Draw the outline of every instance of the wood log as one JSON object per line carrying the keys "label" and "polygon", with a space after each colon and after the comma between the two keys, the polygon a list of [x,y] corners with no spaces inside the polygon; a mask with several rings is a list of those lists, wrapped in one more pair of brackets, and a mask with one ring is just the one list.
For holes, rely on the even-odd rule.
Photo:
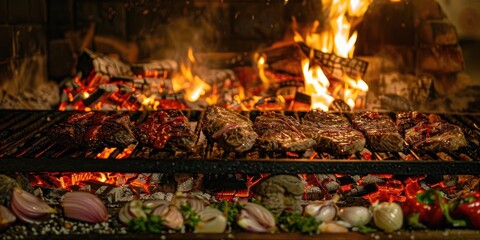
{"label": "wood log", "polygon": [[445,73],[455,73],[460,72],[464,70],[464,61],[462,51],[459,46],[449,46],[445,47],[420,47],[417,52],[417,67],[420,72],[430,72],[438,74]]}
{"label": "wood log", "polygon": [[444,19],[445,20],[431,20],[423,21],[420,25],[418,29],[418,36],[419,44],[424,45],[433,45],[437,46],[450,45],[458,45],[458,38],[456,29],[454,25],[448,20]]}

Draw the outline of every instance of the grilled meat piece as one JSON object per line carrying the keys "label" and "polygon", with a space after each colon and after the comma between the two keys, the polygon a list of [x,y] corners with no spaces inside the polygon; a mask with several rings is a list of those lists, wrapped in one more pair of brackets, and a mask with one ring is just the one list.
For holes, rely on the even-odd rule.
{"label": "grilled meat piece", "polygon": [[286,151],[297,152],[304,151],[314,146],[316,143],[310,136],[316,134],[316,130],[308,126],[302,126],[295,118],[271,112],[268,112],[256,118],[254,125],[254,129],[259,135],[257,141],[261,148],[267,151]]}
{"label": "grilled meat piece", "polygon": [[347,118],[331,113],[323,112],[325,111],[312,110],[307,113],[302,120],[304,124],[313,125],[319,128],[351,128],[351,126]]}
{"label": "grilled meat piece", "polygon": [[127,147],[131,144],[137,143],[137,141],[132,130],[133,126],[128,115],[106,115],[100,112],[93,115],[90,122],[88,122],[89,127],[84,136],[84,141],[89,149],[102,149],[106,147],[117,147],[122,149]]}
{"label": "grilled meat piece", "polygon": [[405,134],[405,138],[406,142],[412,146],[415,150],[424,152],[428,151],[433,152],[441,152],[445,151],[448,152],[457,150],[461,147],[467,146],[467,142],[461,128],[455,125],[445,122],[440,121],[431,124],[425,123],[420,123],[410,129],[406,130]]}
{"label": "grilled meat piece", "polygon": [[54,127],[50,133],[54,140],[59,144],[66,147],[70,146],[79,147],[83,145],[83,137],[87,129],[87,124],[89,120],[95,113],[93,112],[76,112],[71,115],[65,122],[60,123]]}
{"label": "grilled meat piece", "polygon": [[308,112],[303,119],[303,124],[319,128],[315,138],[317,145],[316,150],[323,152],[328,152],[337,155],[349,155],[364,149],[366,141],[362,133],[354,129],[346,118],[334,114],[316,110]]}
{"label": "grilled meat piece", "polygon": [[214,141],[222,147],[226,151],[233,151],[238,153],[242,153],[251,149],[255,143],[256,138],[258,136],[253,129],[253,122],[248,118],[235,111],[216,106],[212,106],[208,107],[202,120],[202,131],[207,138]]}
{"label": "grilled meat piece", "polygon": [[91,150],[95,150],[102,149],[106,147],[112,147],[125,148],[129,145],[137,142],[132,130],[132,125],[128,115],[114,115],[110,116],[100,112],[95,113],[91,112],[86,113],[73,113],[66,122],[58,124],[51,133],[57,143],[66,146],[86,147]]}
{"label": "grilled meat piece", "polygon": [[409,129],[420,123],[428,123],[429,121],[429,117],[425,114],[414,111],[409,111],[407,112],[403,112],[397,113],[396,118],[396,125],[399,132],[403,135],[407,129]]}
{"label": "grilled meat piece", "polygon": [[378,113],[370,112],[364,112],[356,115],[352,122],[354,127],[354,128],[362,132],[367,140],[368,143],[372,150],[382,152],[398,152],[403,150],[404,146],[402,136],[401,136],[392,120],[387,116]]}
{"label": "grilled meat piece", "polygon": [[139,137],[138,138],[144,145],[150,146],[156,149],[167,149],[191,151],[196,140],[196,136],[191,127],[188,120],[180,110],[166,110],[164,111],[154,112],[149,115],[146,121],[137,127]]}

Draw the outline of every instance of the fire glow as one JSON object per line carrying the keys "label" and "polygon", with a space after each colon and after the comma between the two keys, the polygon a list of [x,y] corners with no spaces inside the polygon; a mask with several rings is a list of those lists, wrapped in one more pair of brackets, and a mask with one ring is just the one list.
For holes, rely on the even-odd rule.
{"label": "fire glow", "polygon": [[[352,58],[355,48],[355,44],[357,37],[357,32],[350,34],[353,24],[364,15],[372,0],[322,0],[323,11],[330,13],[327,21],[323,24],[324,28],[319,32],[320,23],[316,21],[313,23],[311,31],[306,34],[306,44],[313,49],[317,49],[327,53],[332,53],[344,58]],[[344,84],[339,84],[329,91],[330,83],[324,73],[320,66],[312,66],[309,59],[307,58],[302,60],[302,70],[305,82],[305,93],[311,96],[312,102],[311,108],[327,111],[330,104],[334,99],[342,99],[352,108],[361,107],[362,103],[356,104],[356,100],[360,95],[364,95],[368,90],[368,86],[361,78],[353,79],[344,73],[342,79],[338,79]],[[294,40],[297,42],[303,42],[303,38],[297,33]]]}

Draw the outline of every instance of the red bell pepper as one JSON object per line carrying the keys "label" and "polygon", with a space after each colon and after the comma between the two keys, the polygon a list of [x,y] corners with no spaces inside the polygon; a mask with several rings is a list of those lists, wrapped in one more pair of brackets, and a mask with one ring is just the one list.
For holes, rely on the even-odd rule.
{"label": "red bell pepper", "polygon": [[465,221],[452,219],[449,213],[449,206],[447,202],[443,197],[440,191],[431,189],[426,191],[420,192],[415,196],[409,196],[402,206],[402,208],[405,218],[410,226],[417,228],[439,228],[446,225],[447,221],[455,226],[464,226],[466,225]]}
{"label": "red bell pepper", "polygon": [[464,196],[460,198],[456,201],[452,203],[453,207],[452,216],[457,218],[466,219],[468,222],[470,227],[472,227],[476,229],[480,229],[480,192],[476,192]]}

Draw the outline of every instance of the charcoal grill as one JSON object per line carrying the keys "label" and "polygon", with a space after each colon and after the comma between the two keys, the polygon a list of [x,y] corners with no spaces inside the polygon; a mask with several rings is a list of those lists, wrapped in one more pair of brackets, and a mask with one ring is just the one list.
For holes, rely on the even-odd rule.
{"label": "charcoal grill", "polygon": [[[54,142],[48,135],[54,125],[66,119],[72,113],[68,112],[42,111],[2,111],[2,118],[0,122],[0,162],[3,172],[75,172],[98,171],[123,172],[127,170],[131,172],[194,173],[214,174],[219,173],[235,173],[254,174],[265,173],[284,174],[317,173],[369,174],[392,173],[403,175],[436,174],[434,175],[461,174],[474,175],[480,173],[480,152],[478,142],[480,134],[480,114],[439,114],[442,118],[454,124],[461,126],[469,140],[469,146],[454,152],[421,154],[409,149],[404,152],[413,156],[415,160],[406,160],[398,153],[389,153],[386,157],[384,153],[373,152],[372,160],[365,160],[359,155],[353,159],[346,159],[335,157],[324,159],[282,158],[265,158],[257,159],[237,158],[233,159],[225,158],[207,158],[202,156],[184,157],[159,157],[155,154],[151,157],[146,157],[142,153],[143,149],[142,145],[137,145],[130,156],[124,159],[115,159],[123,151],[117,149],[109,155],[108,159],[96,159],[98,152],[85,151],[73,147],[62,147]],[[129,112],[132,121],[141,122],[148,116],[148,112]],[[201,115],[201,111],[190,110],[183,113],[193,122],[198,121]],[[300,119],[305,113],[288,111],[283,113]],[[242,112],[253,119],[261,113],[257,111]],[[386,113],[394,119],[395,113]],[[351,118],[351,113],[342,113],[347,116]]]}
{"label": "charcoal grill", "polygon": [[[468,146],[457,151],[439,154],[435,153],[419,153],[407,148],[403,153],[388,153],[372,152],[372,160],[363,159],[359,153],[353,160],[333,156],[327,159],[281,158],[263,158],[257,159],[222,157],[208,158],[203,156],[177,157],[171,153],[161,157],[156,152],[145,158],[144,147],[138,144],[128,158],[116,159],[123,149],[115,149],[107,159],[95,158],[101,151],[92,152],[79,149],[73,146],[63,147],[54,142],[48,134],[54,126],[68,118],[73,112],[45,111],[3,111],[0,114],[4,117],[0,118],[0,156],[1,172],[39,173],[48,172],[110,172],[165,173],[169,174],[180,173],[192,173],[215,174],[224,173],[253,175],[262,173],[283,174],[324,173],[347,174],[391,174],[408,176],[429,174],[434,175],[478,175],[480,171],[479,143],[480,137],[480,114],[439,114],[442,118],[462,128],[468,140]],[[249,233],[235,232],[227,234],[206,235],[189,233],[174,233],[164,235],[170,239],[232,239],[236,238],[249,239],[312,239],[409,239],[413,236],[417,239],[448,239],[455,236],[464,239],[475,239],[480,232],[471,230],[446,230],[442,231],[409,232],[404,231],[393,234],[379,233],[364,235],[352,232],[339,234],[324,234],[311,236],[294,233],[282,233],[271,235],[260,235]],[[139,237],[131,233],[118,235],[82,235],[82,239],[130,239]],[[131,120],[138,124],[145,120],[150,112],[127,112],[130,116]],[[184,113],[192,123],[201,120],[202,111],[192,110],[185,110]],[[38,239],[74,239],[79,236],[51,235],[29,236]],[[305,112],[285,111],[281,113],[300,119],[304,116]],[[241,112],[253,120],[262,113],[257,111]],[[158,239],[158,235],[142,235],[142,239]],[[353,113],[339,113],[352,120]],[[403,156],[409,154],[416,159],[405,160]],[[395,113],[383,113],[389,115],[394,121]]]}

